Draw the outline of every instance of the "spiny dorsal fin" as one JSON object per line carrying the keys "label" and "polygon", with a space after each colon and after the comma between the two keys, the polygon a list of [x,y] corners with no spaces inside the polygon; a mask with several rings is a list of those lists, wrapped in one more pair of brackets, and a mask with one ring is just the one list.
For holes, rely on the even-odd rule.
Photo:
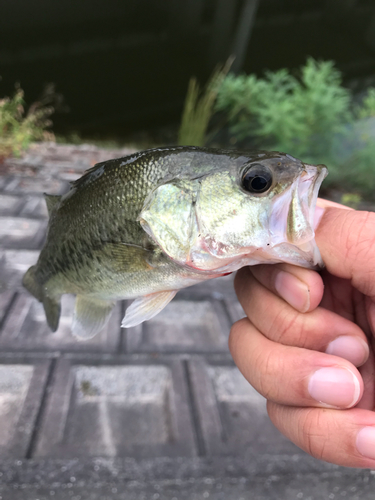
{"label": "spiny dorsal fin", "polygon": [[121,326],[123,328],[127,328],[135,326],[154,317],[173,299],[177,292],[177,290],[173,290],[171,291],[167,291],[155,293],[137,298],[127,309],[125,316],[122,321]]}
{"label": "spiny dorsal fin", "polygon": [[96,164],[92,167],[86,170],[85,171],[82,176],[75,180],[70,183],[71,189],[76,188],[80,188],[85,186],[103,175],[105,166],[117,160],[109,160],[102,162]]}
{"label": "spiny dorsal fin", "polygon": [[51,213],[56,204],[61,200],[61,195],[52,195],[45,193],[43,193],[46,202],[48,213],[48,215],[51,216]]}

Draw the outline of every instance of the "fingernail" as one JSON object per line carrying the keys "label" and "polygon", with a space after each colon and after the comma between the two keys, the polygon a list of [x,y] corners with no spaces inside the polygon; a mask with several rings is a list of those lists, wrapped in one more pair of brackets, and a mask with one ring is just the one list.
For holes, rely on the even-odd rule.
{"label": "fingernail", "polygon": [[299,311],[304,312],[308,311],[310,304],[310,293],[306,284],[290,273],[280,270],[277,274],[275,280],[275,288],[281,297],[293,307]]}
{"label": "fingernail", "polygon": [[345,359],[349,361],[354,365],[358,367],[364,364],[367,359],[369,355],[369,348],[367,343],[362,339],[358,337],[353,337],[348,335],[344,335],[337,338],[330,343],[327,348],[325,352],[332,355],[338,356]]}
{"label": "fingernail", "polygon": [[359,453],[365,457],[372,459],[375,459],[375,427],[364,427],[358,432],[356,442],[356,446]]}
{"label": "fingernail", "polygon": [[348,408],[357,403],[360,395],[360,383],[356,376],[350,370],[343,368],[322,368],[316,371],[311,377],[308,384],[308,391],[311,397],[317,401],[326,405],[341,408]]}

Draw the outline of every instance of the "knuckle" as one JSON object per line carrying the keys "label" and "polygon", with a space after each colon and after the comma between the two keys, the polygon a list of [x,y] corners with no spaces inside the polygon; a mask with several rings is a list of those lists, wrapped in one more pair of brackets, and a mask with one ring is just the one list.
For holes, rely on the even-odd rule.
{"label": "knuckle", "polygon": [[287,305],[278,311],[269,326],[267,335],[271,335],[274,341],[284,344],[293,344],[297,341],[299,346],[301,338],[306,337],[306,333],[304,323],[301,319],[301,314],[297,311],[292,311]]}
{"label": "knuckle", "polygon": [[268,400],[276,402],[282,401],[284,398],[282,393],[284,385],[279,383],[278,380],[284,380],[285,374],[285,365],[283,357],[280,355],[278,347],[264,352],[261,350],[254,356],[254,372],[256,379],[252,382],[257,391],[261,394]]}
{"label": "knuckle", "polygon": [[272,354],[269,352],[266,353],[258,352],[254,360],[255,372],[257,374],[256,381],[254,381],[254,385],[260,394],[262,394],[268,401],[269,399],[273,400],[273,392],[271,391],[272,385],[269,384],[269,378],[272,377],[272,370],[269,368],[272,368],[273,358]]}
{"label": "knuckle", "polygon": [[357,212],[355,216],[348,227],[346,246],[347,254],[353,257],[357,257],[361,255],[365,252],[366,254],[371,250],[371,246],[375,243],[375,213],[365,212]]}
{"label": "knuckle", "polygon": [[[344,240],[343,245],[345,249],[345,260],[354,278],[359,274],[365,273],[356,267],[360,263],[362,268],[364,261],[366,264],[366,278],[365,283],[371,288],[370,292],[374,293],[374,271],[371,276],[368,271],[374,269],[375,265],[375,259],[373,250],[375,243],[375,214],[368,212],[356,212],[349,225],[347,230],[341,232],[342,236]],[[364,278],[362,274],[361,279]]]}
{"label": "knuckle", "polygon": [[248,296],[249,294],[249,289],[251,285],[250,275],[250,271],[248,267],[244,267],[238,271],[237,272],[234,279],[234,286],[235,292],[238,297],[240,297],[244,295]]}
{"label": "knuckle", "polygon": [[322,460],[326,459],[327,451],[329,449],[330,433],[327,432],[327,429],[323,422],[325,413],[326,410],[319,408],[312,408],[308,409],[304,409],[302,412],[299,429],[298,443],[302,443],[302,447],[312,456],[317,459]]}
{"label": "knuckle", "polygon": [[232,354],[235,353],[237,349],[243,335],[244,331],[244,330],[249,323],[249,322],[247,318],[243,318],[233,324],[230,330],[228,341],[228,345],[229,349]]}
{"label": "knuckle", "polygon": [[267,264],[259,264],[251,267],[251,272],[257,281],[268,289],[273,291],[274,287],[273,285],[280,268],[280,264],[276,264],[271,266]]}
{"label": "knuckle", "polygon": [[359,461],[358,452],[355,446],[355,439],[358,429],[358,424],[355,418],[348,418],[345,413],[323,408],[307,408],[286,406],[267,401],[267,412],[274,425],[289,439],[316,459],[322,460],[346,466],[369,466],[363,461],[361,456]]}

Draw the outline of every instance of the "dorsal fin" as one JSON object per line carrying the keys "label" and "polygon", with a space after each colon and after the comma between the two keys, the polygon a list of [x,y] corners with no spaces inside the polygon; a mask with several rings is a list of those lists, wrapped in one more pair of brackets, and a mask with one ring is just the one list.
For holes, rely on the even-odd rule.
{"label": "dorsal fin", "polygon": [[109,161],[101,162],[96,164],[92,167],[86,170],[85,171],[82,176],[75,180],[70,183],[71,189],[75,188],[79,188],[84,186],[94,180],[100,177],[104,172],[104,168],[108,162],[109,163],[115,160],[107,160]]}
{"label": "dorsal fin", "polygon": [[45,193],[43,193],[46,202],[48,213],[49,217],[54,207],[61,199],[61,195],[52,195]]}
{"label": "dorsal fin", "polygon": [[109,169],[113,166],[122,168],[147,155],[154,152],[161,154],[165,151],[166,154],[175,151],[177,152],[185,147],[180,146],[175,147],[165,147],[147,150],[138,152],[134,152],[126,156],[108,160],[95,164],[94,166],[86,170],[81,177],[71,182],[71,188],[81,188],[94,181],[105,173],[106,169]]}

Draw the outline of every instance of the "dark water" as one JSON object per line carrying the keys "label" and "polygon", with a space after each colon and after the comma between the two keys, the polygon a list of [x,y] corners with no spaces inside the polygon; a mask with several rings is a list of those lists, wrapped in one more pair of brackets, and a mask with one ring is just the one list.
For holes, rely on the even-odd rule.
{"label": "dark water", "polygon": [[[216,62],[209,58],[209,47],[216,43],[212,36],[213,21],[218,2],[214,0],[190,0],[182,5],[172,1],[146,0],[129,0],[122,2],[98,0],[94,2],[87,0],[58,2],[14,0],[2,3],[0,19],[0,96],[11,94],[15,82],[20,82],[29,103],[37,99],[46,83],[52,82],[63,96],[69,112],[55,114],[54,129],[57,133],[68,133],[75,130],[84,135],[119,136],[128,135],[145,128],[155,128],[179,121],[189,78],[194,75],[204,82]],[[283,67],[296,68],[305,63],[307,56],[335,60],[345,79],[364,78],[375,73],[375,48],[368,42],[371,16],[373,11],[372,2],[364,0],[356,2],[354,11],[348,12],[343,8],[348,2],[338,3],[338,12],[330,13],[326,6],[335,2],[283,0],[260,0],[255,23],[247,49],[242,71],[260,74],[267,69],[273,70]],[[236,5],[233,34],[240,15],[243,2],[233,0]],[[231,51],[228,45],[226,55]]]}

